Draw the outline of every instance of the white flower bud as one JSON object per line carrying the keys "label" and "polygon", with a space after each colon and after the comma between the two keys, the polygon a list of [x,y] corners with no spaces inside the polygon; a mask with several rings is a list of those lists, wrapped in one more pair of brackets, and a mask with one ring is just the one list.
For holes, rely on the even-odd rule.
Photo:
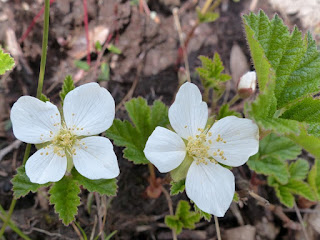
{"label": "white flower bud", "polygon": [[256,72],[254,71],[250,71],[246,73],[240,78],[238,85],[238,94],[239,94],[241,98],[246,98],[250,96],[255,92],[256,86]]}

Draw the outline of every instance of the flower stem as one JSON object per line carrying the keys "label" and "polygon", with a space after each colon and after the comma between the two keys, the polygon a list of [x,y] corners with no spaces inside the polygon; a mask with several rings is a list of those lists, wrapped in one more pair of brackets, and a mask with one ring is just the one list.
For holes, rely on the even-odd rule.
{"label": "flower stem", "polygon": [[[36,97],[39,98],[41,97],[43,86],[44,77],[45,69],[47,54],[48,36],[49,30],[49,26],[50,0],[45,0],[45,4],[44,23],[43,35],[42,48],[42,53],[41,57],[40,70],[38,84],[37,93]],[[7,227],[10,222],[11,217],[16,204],[16,200],[17,199],[13,198],[10,205],[7,217],[6,218],[1,229],[0,230],[0,239],[3,235],[6,227]],[[27,144],[23,160],[23,165],[24,165],[28,158],[30,154],[31,144]]]}
{"label": "flower stem", "polygon": [[216,232],[218,240],[221,240],[221,237],[219,223],[218,219],[215,215],[214,217]]}
{"label": "flower stem", "polygon": [[36,97],[39,98],[41,97],[43,87],[43,83],[44,79],[45,69],[47,54],[48,39],[49,27],[49,18],[50,4],[50,0],[45,0],[45,4],[44,23],[43,35],[42,46],[42,53],[41,57],[40,70],[38,84],[37,93]]}

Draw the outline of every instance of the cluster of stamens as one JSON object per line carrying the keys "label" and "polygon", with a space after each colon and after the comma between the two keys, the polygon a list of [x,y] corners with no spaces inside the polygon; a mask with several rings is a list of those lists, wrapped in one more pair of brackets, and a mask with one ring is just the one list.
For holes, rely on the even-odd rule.
{"label": "cluster of stamens", "polygon": [[[198,164],[202,163],[206,165],[207,165],[209,161],[213,163],[217,163],[217,162],[214,158],[214,157],[219,155],[223,160],[226,160],[226,157],[224,156],[224,152],[219,149],[216,150],[218,151],[213,152],[213,156],[210,156],[209,153],[210,145],[212,145],[212,140],[210,139],[207,140],[207,137],[211,137],[213,133],[209,132],[207,134],[204,130],[199,128],[198,131],[201,132],[194,137],[191,136],[187,138],[188,141],[186,149],[188,155],[196,160],[196,164]],[[223,139],[220,134],[219,134],[215,142],[219,142],[226,143]]]}
{"label": "cluster of stamens", "polygon": [[76,155],[76,151],[73,147],[76,142],[76,137],[70,130],[65,127],[63,127],[59,132],[53,139],[52,143],[54,147],[54,153],[61,157],[64,157],[66,152],[68,152],[72,155]]}
{"label": "cluster of stamens", "polygon": [[[226,160],[226,157],[224,155],[224,151],[222,151],[219,149],[218,148],[216,152],[213,152],[213,156],[218,156],[218,155],[224,160]],[[226,143],[226,140],[225,142],[219,133],[217,139],[216,137],[216,142],[220,143],[218,142]]]}

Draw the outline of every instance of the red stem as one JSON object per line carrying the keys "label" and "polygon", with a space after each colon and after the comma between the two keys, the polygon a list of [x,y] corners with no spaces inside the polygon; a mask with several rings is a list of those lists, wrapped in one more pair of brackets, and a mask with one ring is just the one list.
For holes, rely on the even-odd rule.
{"label": "red stem", "polygon": [[87,47],[87,62],[90,67],[91,60],[90,55],[90,41],[89,36],[88,19],[87,4],[87,0],[83,0],[84,16],[84,22],[86,35]]}
{"label": "red stem", "polygon": [[[38,19],[39,18],[43,15],[44,11],[44,5],[41,9],[33,19],[31,23],[28,27],[27,29],[19,40],[20,45],[27,37],[32,30]],[[54,1],[56,0],[50,0],[50,6]]]}

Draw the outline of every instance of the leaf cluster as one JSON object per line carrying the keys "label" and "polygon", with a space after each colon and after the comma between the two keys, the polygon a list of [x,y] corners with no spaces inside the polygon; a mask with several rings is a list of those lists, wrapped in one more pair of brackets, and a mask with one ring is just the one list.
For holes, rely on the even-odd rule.
{"label": "leaf cluster", "polygon": [[231,79],[231,76],[227,74],[223,74],[224,67],[220,57],[218,53],[215,53],[213,59],[203,56],[199,56],[200,61],[201,59],[202,67],[197,68],[196,70],[200,76],[202,83],[205,88],[211,88],[215,90],[216,91],[220,92],[222,91],[224,87],[221,83],[225,82]]}
{"label": "leaf cluster", "polygon": [[[65,225],[70,224],[74,219],[74,217],[77,213],[80,202],[79,194],[80,192],[80,186],[86,189],[90,192],[97,192],[102,195],[112,196],[116,195],[117,189],[117,183],[116,179],[109,179],[91,180],[86,178],[78,173],[74,167],[71,172],[71,176],[64,176],[60,181],[53,183],[49,191],[50,195],[50,203],[55,206],[55,210],[59,215]],[[17,173],[12,180],[14,196],[17,199],[26,195],[30,192],[35,192],[41,187],[49,187],[51,183],[44,184],[40,184],[32,183],[26,174],[24,166],[20,166],[17,170]]]}
{"label": "leaf cluster", "polygon": [[194,229],[195,227],[195,223],[199,222],[199,221],[201,217],[197,212],[191,211],[190,210],[190,206],[189,202],[182,200],[181,199],[178,204],[175,215],[167,215],[165,218],[165,222],[167,226],[173,230],[178,234],[181,233],[182,229],[185,228],[190,229]]}
{"label": "leaf cluster", "polygon": [[139,98],[135,98],[129,101],[124,105],[128,113],[131,122],[126,120],[122,121],[118,119],[115,120],[113,124],[106,132],[106,136],[114,141],[114,145],[125,147],[124,152],[124,158],[134,162],[136,164],[146,164],[149,162],[144,155],[143,151],[146,143],[149,137],[153,131],[157,126],[162,126],[164,127],[169,124],[168,115],[168,109],[162,102],[158,100],[154,102],[153,106],[148,106],[147,101],[140,97]]}

